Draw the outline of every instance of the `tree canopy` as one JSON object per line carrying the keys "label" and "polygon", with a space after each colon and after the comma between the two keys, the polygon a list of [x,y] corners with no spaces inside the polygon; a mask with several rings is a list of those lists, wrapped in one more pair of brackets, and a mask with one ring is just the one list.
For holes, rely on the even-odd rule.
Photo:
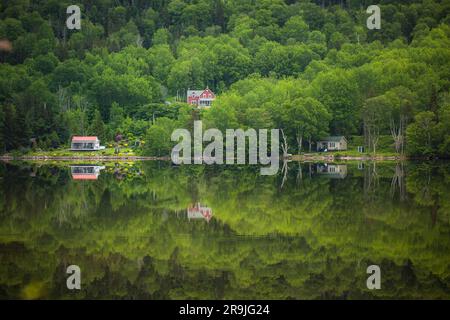
{"label": "tree canopy", "polygon": [[[219,97],[217,104],[208,112],[199,115],[216,125],[225,117],[235,126],[282,126],[299,152],[303,144],[324,134],[341,135],[365,135],[368,142],[367,107],[386,100],[387,116],[377,130],[381,136],[396,132],[392,144],[402,151],[404,143],[409,144],[408,152],[423,155],[448,155],[448,119],[446,115],[450,76],[450,4],[446,1],[381,1],[382,26],[380,30],[368,30],[366,25],[368,1],[293,1],[271,0],[243,1],[204,0],[124,1],[79,1],[82,14],[81,30],[68,30],[65,23],[68,1],[32,1],[2,1],[0,17],[0,38],[10,41],[12,49],[0,51],[0,100],[2,124],[0,130],[2,152],[31,147],[29,139],[36,139],[38,148],[47,149],[67,144],[71,135],[80,134],[93,126],[98,111],[105,126],[104,139],[110,141],[118,129],[117,106],[123,110],[123,121],[140,121],[142,139],[160,116],[177,122],[176,112],[156,114],[145,107],[158,104],[161,110],[170,105],[178,110],[185,100],[186,90],[210,87]],[[432,112],[437,136],[424,148],[417,132],[422,112]],[[306,139],[298,145],[300,131]],[[72,125],[82,118],[84,125]],[[283,89],[289,82],[293,87]],[[14,130],[22,126],[28,130]]]}

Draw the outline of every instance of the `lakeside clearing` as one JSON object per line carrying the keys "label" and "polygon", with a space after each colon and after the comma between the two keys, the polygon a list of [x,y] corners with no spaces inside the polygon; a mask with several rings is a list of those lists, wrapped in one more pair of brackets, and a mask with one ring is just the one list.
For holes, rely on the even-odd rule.
{"label": "lakeside clearing", "polygon": [[[71,155],[63,155],[53,154],[49,152],[48,154],[28,155],[13,155],[9,154],[0,156],[0,160],[5,161],[19,160],[44,161],[169,161],[172,159],[168,156],[164,157],[148,156],[144,156],[132,154],[124,155],[101,155],[103,154],[94,155],[90,154],[86,155],[81,155],[78,153]],[[405,155],[393,154],[386,154],[382,153],[378,154],[364,154],[354,155],[347,153],[310,153],[306,154],[294,155],[288,157],[288,161],[331,161],[329,162],[338,161],[405,161],[411,159]]]}
{"label": "lakeside clearing", "polygon": [[342,160],[355,161],[405,161],[410,159],[405,155],[386,153],[366,154],[362,153],[356,154],[349,153],[343,152],[345,153],[339,152],[341,153],[311,153],[296,155],[292,155],[291,159],[295,161],[333,161],[337,160],[342,161]]}
{"label": "lakeside clearing", "polygon": [[[108,144],[105,149],[94,151],[72,151],[68,147],[45,151],[37,149],[24,152],[11,152],[0,156],[0,159],[7,160],[68,161],[143,161],[152,160],[171,161],[169,152],[167,156],[163,154],[144,155],[142,148],[131,146],[122,146],[117,154],[115,148]],[[370,152],[358,152],[358,146],[364,145],[363,136],[352,136],[348,145],[347,150],[331,151],[325,152],[307,151],[290,155],[287,160],[308,162],[311,161],[403,161],[417,158],[398,153],[394,150],[390,136],[381,136],[380,140],[379,147],[376,153]],[[418,158],[424,160],[428,158]]]}

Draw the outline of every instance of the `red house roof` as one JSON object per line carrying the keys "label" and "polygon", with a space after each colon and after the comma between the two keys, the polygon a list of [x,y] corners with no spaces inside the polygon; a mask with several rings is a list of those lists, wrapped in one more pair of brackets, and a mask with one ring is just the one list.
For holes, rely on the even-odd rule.
{"label": "red house roof", "polygon": [[72,141],[97,141],[98,139],[98,137],[96,136],[74,136],[73,138],[72,136]]}
{"label": "red house roof", "polygon": [[208,88],[207,88],[201,93],[200,98],[208,98],[215,99],[215,94]]}

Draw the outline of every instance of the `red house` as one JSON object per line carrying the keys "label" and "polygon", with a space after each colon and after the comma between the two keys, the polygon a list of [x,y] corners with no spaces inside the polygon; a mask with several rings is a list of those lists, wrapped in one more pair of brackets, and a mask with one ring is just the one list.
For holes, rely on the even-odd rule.
{"label": "red house", "polygon": [[100,140],[95,136],[74,136],[72,137],[71,146],[71,150],[74,151],[92,151],[105,149],[105,147],[104,146],[100,146]]}
{"label": "red house", "polygon": [[216,97],[214,93],[207,87],[206,89],[202,90],[187,90],[187,103],[198,106],[199,107],[209,107],[215,99]]}

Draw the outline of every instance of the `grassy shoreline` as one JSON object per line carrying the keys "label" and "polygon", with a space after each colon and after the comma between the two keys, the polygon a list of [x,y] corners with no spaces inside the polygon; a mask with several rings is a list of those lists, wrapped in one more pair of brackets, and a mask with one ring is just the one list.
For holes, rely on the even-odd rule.
{"label": "grassy shoreline", "polygon": [[44,155],[36,156],[28,156],[26,155],[22,156],[0,155],[0,160],[6,161],[19,160],[27,160],[60,161],[80,161],[84,160],[89,161],[136,161],[161,160],[166,161],[170,160],[170,157],[165,157],[143,156],[132,155],[126,156],[101,156],[103,155],[95,156],[42,156]]}
{"label": "grassy shoreline", "polygon": [[[63,155],[42,155],[44,154],[36,155],[12,155],[8,154],[6,155],[1,155],[0,160],[4,161],[23,160],[27,161],[31,160],[38,161],[169,161],[172,159],[168,156],[163,157],[153,156],[144,156],[131,154],[129,155]],[[329,162],[338,161],[400,161],[413,160],[405,155],[376,154],[369,155],[365,154],[357,156],[342,154],[301,154],[299,155],[293,155],[288,158],[288,160],[297,161],[331,161]]]}
{"label": "grassy shoreline", "polygon": [[[122,149],[118,154],[114,153],[114,148],[107,148],[96,152],[88,151],[75,152],[68,149],[61,149],[49,151],[34,151],[22,154],[13,152],[11,153],[0,155],[0,160],[7,161],[15,160],[58,161],[146,161],[150,160],[157,161],[171,161],[170,156],[145,156],[137,153],[131,148]],[[392,152],[362,153],[356,151],[348,150],[349,151],[323,152],[307,152],[299,154],[290,155],[287,160],[308,162],[311,161],[395,161],[418,160],[431,160],[426,157],[412,157]]]}
{"label": "grassy shoreline", "polygon": [[365,154],[361,154],[337,153],[311,153],[313,154],[308,154],[292,155],[291,159],[298,161],[333,161],[337,160],[342,161],[342,160],[355,161],[403,161],[411,159],[405,155],[387,153]]}

